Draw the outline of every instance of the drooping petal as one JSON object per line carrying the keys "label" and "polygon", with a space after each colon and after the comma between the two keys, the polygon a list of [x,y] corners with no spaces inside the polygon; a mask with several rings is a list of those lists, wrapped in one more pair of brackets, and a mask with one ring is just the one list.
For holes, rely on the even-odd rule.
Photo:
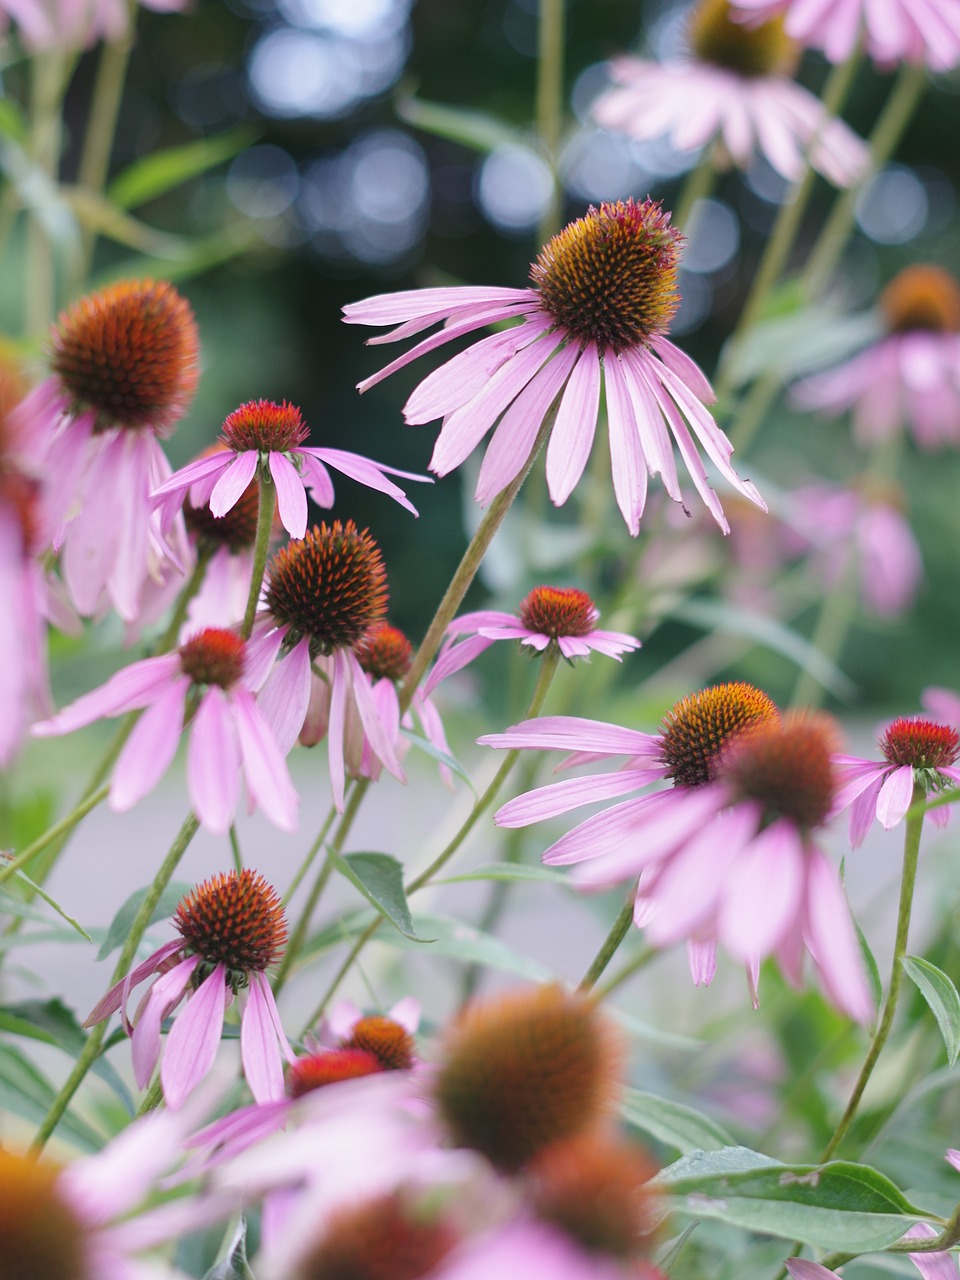
{"label": "drooping petal", "polygon": [[158,783],[175,756],[181,735],[185,701],[190,682],[184,675],[172,683],[155,703],[140,718],[125,745],[114,768],[110,793],[110,805],[117,812],[125,812],[131,808]]}
{"label": "drooping petal", "polygon": [[219,518],[227,514],[238,502],[256,475],[260,457],[256,450],[248,450],[236,455],[235,460],[219,477],[210,495],[209,506],[211,513]]}
{"label": "drooping petal", "polygon": [[525,721],[511,727],[501,734],[484,735],[477,740],[480,744],[498,748],[551,749],[570,751],[586,751],[612,755],[632,755],[657,750],[663,745],[660,735],[649,734],[603,722],[573,716],[548,716]]}
{"label": "drooping petal", "polygon": [[269,467],[276,487],[278,511],[281,522],[293,538],[302,539],[306,531],[308,509],[306,496],[301,478],[290,461],[282,453],[272,452],[269,455]]}
{"label": "drooping petal", "polygon": [[184,960],[159,978],[148,994],[134,1028],[132,1038],[132,1060],[135,1079],[140,1089],[145,1089],[150,1082],[160,1051],[160,1029],[163,1020],[179,1002],[199,962],[199,957],[193,956]]}
{"label": "drooping petal", "polygon": [[45,737],[72,732],[101,718],[106,718],[144,707],[155,701],[165,692],[180,670],[179,657],[174,654],[167,654],[134,663],[118,672],[100,688],[75,700],[49,720],[34,724],[31,731],[34,736]]}
{"label": "drooping petal", "polygon": [[257,1103],[265,1103],[281,1099],[284,1094],[283,1070],[274,1022],[268,1006],[273,997],[263,973],[255,973],[250,976],[247,1000],[241,1017],[241,1058],[246,1080]]}
{"label": "drooping petal", "polygon": [[160,1072],[161,1082],[167,1105],[173,1110],[177,1110],[212,1067],[220,1044],[226,1005],[227,991],[224,965],[220,962],[190,997],[185,1008],[175,1020],[168,1037]]}
{"label": "drooping petal", "polygon": [[311,665],[309,641],[304,638],[278,663],[258,694],[258,705],[273,733],[283,754],[289,753],[303,728],[309,706],[311,686]]}
{"label": "drooping petal", "polygon": [[859,947],[848,907],[836,871],[821,851],[812,846],[807,848],[807,942],[822,973],[825,986],[834,1002],[853,1019],[865,1023],[874,1015],[873,1003],[864,973]]}
{"label": "drooping petal", "polygon": [[234,717],[239,740],[243,773],[251,797],[271,822],[283,831],[296,831],[299,798],[291,780],[283,754],[270,727],[249,691],[236,687],[232,693]]}
{"label": "drooping petal", "polygon": [[894,770],[884,782],[878,794],[876,809],[877,817],[884,829],[889,830],[900,822],[909,808],[913,795],[914,785],[913,768],[906,764]]}
{"label": "drooping petal", "polygon": [[240,753],[229,701],[223,689],[211,685],[202,697],[191,730],[187,759],[188,790],[192,804],[203,826],[217,836],[226,834],[234,820],[240,788]]}

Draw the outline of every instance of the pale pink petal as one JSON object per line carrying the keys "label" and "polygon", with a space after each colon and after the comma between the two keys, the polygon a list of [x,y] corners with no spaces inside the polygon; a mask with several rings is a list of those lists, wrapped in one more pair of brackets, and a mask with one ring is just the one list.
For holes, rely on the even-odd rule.
{"label": "pale pink petal", "polygon": [[250,796],[274,825],[285,831],[296,831],[299,798],[293,786],[282,751],[268,724],[249,691],[236,687],[232,692],[232,701],[244,776]]}
{"label": "pale pink petal", "polygon": [[836,1280],[836,1274],[818,1263],[806,1259],[794,1258],[786,1261],[785,1265],[793,1280]]}
{"label": "pale pink petal", "polygon": [[263,973],[253,973],[250,977],[248,995],[241,1018],[241,1057],[245,1077],[256,1102],[260,1104],[278,1100],[284,1096],[284,1082],[282,1061],[279,1053],[275,1025],[268,1006],[273,996]]}
{"label": "pale pink petal", "polygon": [[212,1067],[220,1044],[227,999],[224,964],[219,963],[188,1000],[186,1006],[175,1020],[168,1036],[160,1072],[164,1096],[169,1107],[176,1111]]}
{"label": "pale pink petal", "polygon": [[89,1027],[107,1018],[113,1013],[119,1010],[126,997],[126,993],[160,968],[164,960],[178,951],[183,944],[179,938],[165,944],[138,965],[107,991],[88,1016],[83,1025]]}
{"label": "pale pink petal", "polygon": [[305,449],[301,452],[312,454],[356,481],[389,496],[417,516],[417,510],[407,498],[403,490],[387,478],[387,473],[401,476],[406,479],[424,483],[434,483],[433,478],[388,467],[356,454],[334,449]]}
{"label": "pale pink petal", "polygon": [[489,647],[494,641],[484,636],[475,635],[448,648],[439,656],[424,685],[424,695],[428,697],[440,682],[465,667]]}
{"label": "pale pink petal", "polygon": [[522,794],[502,806],[497,812],[494,819],[497,825],[510,828],[523,826],[557,816],[581,805],[605,800],[628,793],[661,777],[658,771],[621,770],[615,773],[591,775],[550,784]]}
{"label": "pale pink petal", "polygon": [[231,466],[226,469],[217,481],[210,495],[209,506],[211,513],[218,518],[228,513],[240,499],[256,475],[259,462],[259,453],[255,450],[248,450],[237,454]]}
{"label": "pale pink petal", "polygon": [[596,345],[591,342],[584,349],[566,384],[547,447],[546,471],[549,494],[554,504],[560,506],[564,504],[581,478],[592,448],[596,428],[600,394],[600,360]]}
{"label": "pale pink petal", "polygon": [[328,728],[328,760],[334,804],[338,812],[343,812],[345,780],[344,739],[346,723],[346,704],[349,680],[349,669],[344,661],[340,650],[335,650],[331,679],[330,706]]}
{"label": "pale pink petal", "polygon": [[270,452],[269,457],[269,467],[276,487],[278,510],[281,522],[293,538],[302,539],[306,531],[307,519],[307,501],[301,478],[290,461],[282,453]]}
{"label": "pale pink petal", "polygon": [[803,853],[799,838],[793,824],[781,818],[762,831],[740,853],[725,874],[717,922],[719,938],[732,955],[746,962],[755,957],[764,957],[776,948],[791,919],[802,917],[804,906],[804,870]]}
{"label": "pale pink petal", "polygon": [[658,752],[662,744],[660,736],[623,728],[613,724],[578,717],[562,716],[548,716],[525,721],[511,727],[501,734],[484,735],[477,740],[480,744],[500,748],[525,748],[587,751],[613,755],[642,753],[652,749]]}
{"label": "pale pink petal", "polygon": [[118,672],[104,685],[70,704],[51,719],[34,724],[30,732],[38,737],[53,736],[74,731],[99,719],[115,716],[127,711],[143,708],[161,697],[176,679],[180,670],[179,657],[173,653],[134,663]]}
{"label": "pale pink petal", "polygon": [[135,1079],[139,1089],[145,1089],[150,1082],[160,1051],[160,1031],[163,1020],[179,1002],[199,962],[199,957],[193,956],[184,960],[159,978],[150,991],[134,1028],[132,1038],[132,1061]]}
{"label": "pale pink petal", "polygon": [[110,806],[117,812],[125,812],[131,808],[158,783],[175,756],[182,731],[185,700],[191,682],[185,676],[176,680],[140,718],[127,741],[114,767],[110,793]]}
{"label": "pale pink petal", "polygon": [[351,680],[355,702],[367,740],[375,753],[389,771],[402,782],[406,782],[406,776],[396,756],[390,736],[382,722],[366,676],[352,652],[344,651],[343,660],[351,669]]}
{"label": "pale pink petal", "polygon": [[202,697],[191,730],[187,758],[188,791],[192,805],[204,828],[217,835],[226,834],[234,820],[240,788],[240,756],[235,729],[227,696],[221,688],[211,685]]}
{"label": "pale pink petal", "polygon": [[[909,1253],[908,1255],[920,1273],[924,1280],[957,1280],[958,1272],[956,1263],[952,1254],[948,1251],[937,1252]],[[908,1229],[900,1239],[905,1240],[935,1239],[940,1233],[928,1223],[918,1222]]]}
{"label": "pale pink petal", "polygon": [[889,830],[900,822],[909,808],[913,797],[914,783],[913,770],[911,766],[905,765],[894,770],[883,783],[877,798],[876,813],[878,819],[885,830]]}
{"label": "pale pink petal", "polygon": [[688,963],[692,979],[695,986],[708,985],[712,982],[716,970],[717,942],[698,942],[691,938],[687,940]]}
{"label": "pale pink petal", "polygon": [[821,971],[825,986],[832,1000],[853,1019],[866,1024],[874,1014],[873,1001],[865,978],[859,947],[847,904],[836,871],[821,851],[811,846],[807,848],[807,943]]}
{"label": "pale pink petal", "polygon": [[614,357],[605,361],[604,366],[609,441],[612,477],[617,504],[632,536],[637,536],[645,504],[647,491],[647,469],[640,443],[639,429],[629,389],[626,385],[624,367],[619,358]]}
{"label": "pale pink petal", "polygon": [[456,286],[409,290],[376,295],[343,307],[343,319],[346,324],[392,325],[428,314],[435,314],[440,317],[459,307],[494,303],[500,305],[529,302],[533,293],[532,289],[500,288],[481,286]]}
{"label": "pale pink petal", "polygon": [[309,640],[303,639],[284,657],[279,661],[258,695],[258,705],[282,752],[285,756],[295,744],[306,719],[310,700],[311,682],[311,666]]}

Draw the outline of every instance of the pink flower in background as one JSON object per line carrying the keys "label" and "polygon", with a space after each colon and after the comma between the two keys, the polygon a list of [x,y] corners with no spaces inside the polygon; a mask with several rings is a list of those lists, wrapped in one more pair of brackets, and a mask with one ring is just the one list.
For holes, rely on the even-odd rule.
{"label": "pink flower in background", "polygon": [[613,1257],[583,1246],[550,1224],[528,1219],[513,1222],[487,1233],[456,1252],[436,1273],[431,1273],[432,1280],[487,1280],[495,1276],[499,1280],[528,1280],[535,1276],[549,1276],[551,1280],[665,1280],[663,1274],[648,1263]]}
{"label": "pink flower in background", "polygon": [[[909,1257],[924,1280],[957,1280],[958,1270],[953,1254],[949,1250],[909,1253]],[[787,1260],[785,1266],[793,1280],[836,1280],[837,1273],[809,1259],[792,1258]],[[905,1232],[900,1240],[927,1240],[935,1238],[941,1233],[928,1223],[918,1222]]]}
{"label": "pink flower in background", "polygon": [[[884,732],[878,744],[885,760],[877,763],[842,754],[834,757],[840,784],[834,807],[836,813],[851,805],[849,825],[851,847],[855,848],[862,844],[875,817],[887,831],[901,821],[912,803],[915,785],[929,794],[960,783],[960,769],[954,767],[960,753],[960,735],[948,725],[918,717],[896,719]],[[931,809],[928,816],[938,826],[946,826],[950,817],[949,806]]]}
{"label": "pink flower in background", "polygon": [[602,126],[644,142],[665,135],[677,151],[692,151],[718,141],[721,147],[718,163],[730,162],[745,170],[759,153],[787,180],[797,180],[805,170],[807,153],[813,144],[812,166],[837,186],[848,186],[862,175],[869,159],[866,145],[840,120],[827,118],[819,99],[789,78],[800,52],[776,20],[748,28],[732,20],[729,0],[699,0],[688,18],[686,58],[662,63],[631,57],[618,57],[609,65],[614,87],[601,94],[592,107],[593,118]]}
{"label": "pink flower in background", "polygon": [[427,695],[445,678],[462,669],[498,640],[517,640],[524,646],[541,653],[553,646],[567,660],[588,656],[594,651],[620,660],[622,654],[640,648],[640,642],[634,636],[597,629],[599,611],[586,593],[577,589],[542,586],[533,589],[521,603],[516,615],[499,611],[485,610],[462,615],[448,626],[445,639],[435,664],[423,688]]}
{"label": "pink flower in background", "polygon": [[398,341],[442,322],[444,327],[359,385],[362,392],[425,353],[484,327],[515,319],[521,322],[476,342],[435,370],[414,390],[403,411],[408,424],[444,419],[429,468],[444,476],[460,465],[494,427],[481,467],[475,497],[485,504],[521,475],[552,404],[560,397],[546,452],[546,475],[551,500],[562,506],[579,483],[593,446],[604,388],[615,498],[632,535],[637,534],[646,499],[648,473],[659,474],[671,498],[683,502],[674,454],[675,444],[701,498],[723,530],[728,527],[698,451],[698,444],[729,483],[761,508],[764,504],[754,486],[737,475],[730,464],[732,447],[705,407],[715,396],[699,366],[664,337],[678,305],[676,282],[680,237],[657,202],[628,200],[592,208],[548,243],[531,269],[532,286],[524,289],[477,287],[427,289],[381,295],[345,307],[346,323],[398,327],[373,342]]}
{"label": "pink flower in background", "polygon": [[925,689],[921,695],[921,705],[944,722],[952,726],[956,729],[960,729],[960,695],[954,691],[940,686],[932,686]]}
{"label": "pink flower in background", "polygon": [[904,269],[887,287],[879,299],[879,314],[887,335],[836,368],[806,378],[794,387],[792,397],[800,407],[834,415],[852,410],[854,435],[865,446],[892,438],[906,425],[920,447],[927,449],[960,445],[960,286],[951,274],[937,265],[917,265]]}
{"label": "pink flower in background", "polygon": [[185,727],[188,699],[197,698],[187,757],[187,783],[190,800],[203,826],[216,834],[226,834],[234,819],[239,798],[241,771],[252,805],[258,805],[273,824],[286,831],[296,830],[298,801],[282,752],[252,693],[263,681],[276,649],[261,641],[245,643],[232,631],[207,627],[183,644],[176,652],[136,662],[116,674],[103,687],[79,698],[52,718],[33,726],[35,736],[54,736],[70,732],[103,718],[146,707],[116,761],[111,782],[110,803],[113,810],[124,813],[155,787],[172,762]]}
{"label": "pink flower in background", "polygon": [[188,495],[193,506],[208,505],[213,516],[222,517],[231,511],[257,476],[259,467],[266,467],[277,493],[277,504],[281,522],[293,538],[303,538],[307,525],[307,489],[320,507],[332,507],[334,492],[328,466],[368,486],[386,494],[416,515],[416,511],[401,489],[386,477],[388,473],[410,480],[430,482],[429,478],[391,468],[346,451],[303,446],[309,432],[299,409],[293,405],[262,400],[242,405],[225,419],[220,439],[223,449],[191,462],[154,491],[154,502],[161,509],[165,529]]}
{"label": "pink flower in background", "polygon": [[[30,52],[50,50],[75,50],[90,46],[98,40],[116,42],[125,36],[130,26],[130,5],[124,0],[0,0],[0,23],[11,19],[16,25],[23,43]],[[159,12],[174,12],[186,8],[186,0],[139,0],[144,7]]]}
{"label": "pink flower in background", "polygon": [[[287,927],[279,897],[259,873],[248,870],[218,875],[203,883],[182,899],[172,920],[181,938],[165,944],[110,989],[87,1018],[88,1027],[119,1011],[132,1038],[133,1068],[139,1089],[147,1088],[161,1052],[161,1024],[187,996],[186,1004],[169,1031],[159,1077],[168,1106],[177,1110],[212,1068],[221,1040],[225,1011],[236,997],[241,1001],[241,1055],[245,1078],[257,1102],[266,1103],[284,1096],[283,1060],[293,1061],[265,971],[280,959],[287,939]],[[126,1002],[131,989],[152,975],[159,975],[134,1016],[132,1029],[127,1017]]]}
{"label": "pink flower in background", "polygon": [[746,11],[748,20],[762,20],[783,14],[786,33],[804,45],[822,50],[832,63],[846,62],[863,42],[870,56],[883,66],[903,61],[928,65],[933,71],[947,71],[960,64],[960,12],[954,0],[886,0],[882,5],[869,0],[737,0],[737,8]]}

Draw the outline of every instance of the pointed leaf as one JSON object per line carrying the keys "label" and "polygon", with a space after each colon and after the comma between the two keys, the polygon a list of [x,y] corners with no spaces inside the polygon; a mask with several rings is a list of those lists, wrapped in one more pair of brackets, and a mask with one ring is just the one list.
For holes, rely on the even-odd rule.
{"label": "pointed leaf", "polygon": [[734,1140],[719,1124],[686,1105],[647,1092],[626,1088],[621,1101],[621,1112],[628,1122],[656,1140],[685,1154],[697,1150],[718,1150],[734,1146]]}
{"label": "pointed leaf", "polygon": [[441,878],[431,881],[435,885],[486,880],[499,881],[528,881],[557,884],[570,888],[570,877],[563,872],[540,865],[501,862],[482,865],[460,874]]}
{"label": "pointed leaf", "polygon": [[403,884],[403,865],[394,857],[380,853],[358,853],[342,856],[333,854],[337,867],[390,923],[403,935],[419,943],[431,940],[419,937],[414,927]]}
{"label": "pointed leaf", "polygon": [[[19,1050],[8,1044],[0,1044],[0,1108],[39,1124],[45,1119],[56,1097],[56,1092],[46,1078]],[[90,1152],[99,1150],[103,1144],[101,1137],[88,1125],[68,1110],[59,1122],[56,1132],[83,1150]]]}
{"label": "pointed leaf", "polygon": [[937,967],[920,957],[905,957],[900,961],[907,974],[917,987],[936,1018],[947,1051],[949,1066],[953,1066],[960,1055],[960,995],[951,979]]}
{"label": "pointed leaf", "polygon": [[474,796],[478,794],[471,779],[464,766],[452,755],[444,752],[424,737],[407,728],[401,728],[401,734],[420,750],[448,768],[465,782]]}
{"label": "pointed leaf", "polygon": [[409,124],[428,133],[454,141],[481,152],[490,152],[499,146],[524,146],[529,144],[522,133],[493,116],[480,112],[421,100],[412,95],[401,95],[395,101],[394,106],[399,117]]}
{"label": "pointed leaf", "polygon": [[19,869],[13,878],[19,880],[27,885],[35,895],[40,897],[46,903],[79,934],[88,942],[93,941],[89,933],[52,898],[42,887],[27,876],[23,871]]}
{"label": "pointed leaf", "polygon": [[134,208],[215,167],[238,154],[253,143],[257,135],[248,128],[242,127],[222,134],[154,152],[143,158],[135,161],[111,182],[107,194],[114,203],[124,209]]}
{"label": "pointed leaf", "polygon": [[[125,941],[135,918],[148,892],[148,886],[134,892],[122,905],[111,923],[97,956],[97,960],[103,960]],[[195,887],[193,883],[174,881],[167,886],[150,917],[149,925],[172,915],[181,899]]]}

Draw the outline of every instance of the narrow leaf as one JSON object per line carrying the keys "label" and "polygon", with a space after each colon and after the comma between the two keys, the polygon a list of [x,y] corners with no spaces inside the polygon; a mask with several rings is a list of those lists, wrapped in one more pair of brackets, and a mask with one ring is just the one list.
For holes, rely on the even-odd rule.
{"label": "narrow leaf", "polygon": [[156,152],[137,160],[115,178],[108,188],[108,196],[113,203],[125,209],[132,209],[231,159],[256,141],[256,132],[242,127],[225,133]]}
{"label": "narrow leaf", "polygon": [[162,232],[133,217],[101,195],[87,188],[75,187],[63,187],[62,192],[75,216],[83,227],[129,248],[164,259],[179,260],[189,255],[189,242],[187,238]]}
{"label": "narrow leaf", "polygon": [[[0,1107],[39,1125],[47,1115],[55,1099],[55,1090],[43,1074],[14,1046],[0,1043]],[[70,1140],[81,1149],[90,1152],[98,1151],[104,1143],[96,1131],[68,1110],[59,1122],[56,1133]]]}
{"label": "narrow leaf", "polygon": [[436,885],[477,881],[527,881],[556,884],[570,888],[570,876],[551,868],[539,865],[500,862],[481,865],[467,872],[437,879],[430,882]]}
{"label": "narrow leaf", "polygon": [[403,866],[395,857],[381,853],[359,853],[344,856],[333,854],[334,860],[338,868],[370,902],[401,934],[419,943],[430,941],[419,936],[414,927],[403,884]]}
{"label": "narrow leaf", "polygon": [[941,970],[923,958],[917,957],[903,957],[901,962],[905,971],[916,986],[936,1018],[947,1051],[949,1066],[953,1066],[960,1055],[960,995],[951,979]]}
{"label": "narrow leaf", "polygon": [[474,796],[478,794],[470,777],[464,766],[453,756],[441,750],[423,736],[407,728],[401,728],[401,734],[421,751],[447,767],[467,784]]}
{"label": "narrow leaf", "polygon": [[861,957],[863,961],[875,1008],[881,1008],[883,993],[882,981],[877,963],[869,944],[858,922],[854,919],[854,925],[856,930]]}
{"label": "narrow leaf", "polygon": [[15,875],[14,879],[21,880],[38,896],[52,908],[65,921],[88,942],[93,941],[89,933],[52,898],[43,888],[28,877],[23,871],[19,870]]}
{"label": "narrow leaf", "polygon": [[650,1093],[632,1089],[625,1089],[621,1105],[622,1114],[629,1123],[656,1140],[685,1154],[695,1150],[718,1150],[734,1146],[734,1140],[719,1124],[686,1105]]}
{"label": "narrow leaf", "polygon": [[[121,906],[110,925],[97,957],[98,960],[103,960],[125,941],[135,918],[148,892],[148,888],[144,887],[134,892]],[[150,918],[148,925],[172,915],[182,897],[195,887],[192,883],[174,881],[169,884],[162,894]]]}
{"label": "narrow leaf", "polygon": [[495,117],[484,113],[421,100],[412,95],[401,95],[396,98],[394,104],[397,115],[407,123],[428,133],[460,143],[465,146],[484,153],[492,151],[499,146],[528,146],[527,138],[518,130]]}

